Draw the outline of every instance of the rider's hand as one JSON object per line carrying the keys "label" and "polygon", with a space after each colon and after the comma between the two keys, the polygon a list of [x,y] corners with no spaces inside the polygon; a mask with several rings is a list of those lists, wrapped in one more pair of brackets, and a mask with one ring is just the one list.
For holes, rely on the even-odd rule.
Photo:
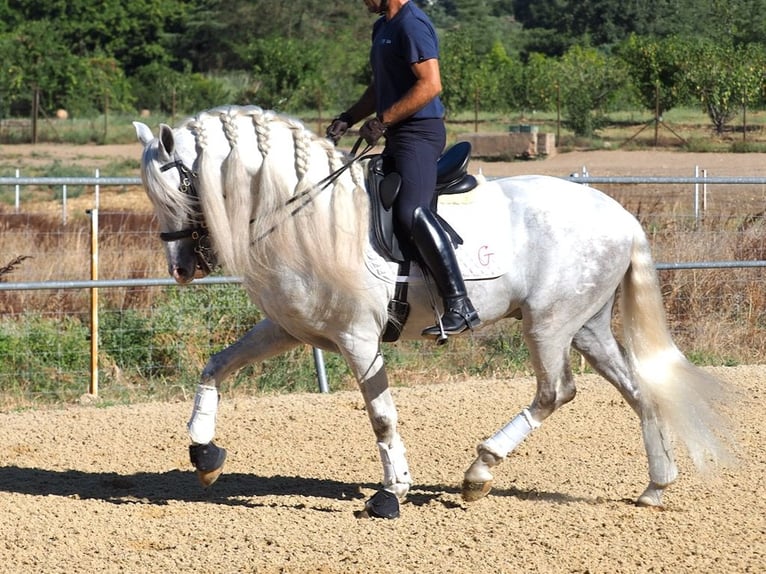
{"label": "rider's hand", "polygon": [[372,118],[364,123],[360,129],[359,134],[366,142],[369,146],[374,146],[385,133],[387,128],[379,118]]}
{"label": "rider's hand", "polygon": [[326,133],[326,137],[332,141],[336,146],[341,138],[348,130],[353,123],[351,116],[348,113],[344,112],[332,120],[332,123],[327,128]]}

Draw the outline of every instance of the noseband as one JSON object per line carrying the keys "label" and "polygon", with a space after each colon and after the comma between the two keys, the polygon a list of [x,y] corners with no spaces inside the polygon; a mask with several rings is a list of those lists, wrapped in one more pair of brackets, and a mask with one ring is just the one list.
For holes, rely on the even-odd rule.
{"label": "noseband", "polygon": [[197,174],[186,167],[179,158],[160,167],[160,171],[164,172],[174,168],[178,170],[180,180],[179,191],[192,199],[198,210],[193,219],[194,225],[188,228],[177,231],[165,232],[160,232],[160,239],[165,242],[170,242],[190,238],[194,241],[194,252],[197,257],[198,267],[208,275],[216,265],[215,256],[211,247],[206,223],[199,207],[199,197],[195,183]]}

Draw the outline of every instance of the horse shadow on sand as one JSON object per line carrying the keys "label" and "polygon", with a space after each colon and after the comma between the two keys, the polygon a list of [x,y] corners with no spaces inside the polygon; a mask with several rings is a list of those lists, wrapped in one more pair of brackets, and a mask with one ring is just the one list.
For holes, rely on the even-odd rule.
{"label": "horse shadow on sand", "polygon": [[[99,500],[115,504],[137,504],[163,505],[174,501],[207,503],[233,506],[256,507],[281,505],[269,497],[285,497],[285,506],[305,508],[311,505],[295,501],[292,496],[343,501],[364,500],[381,487],[378,483],[350,483],[330,479],[294,476],[260,476],[256,474],[224,473],[214,485],[207,489],[202,488],[193,471],[174,470],[158,473],[138,473],[126,475],[113,472],[89,472],[77,470],[57,470],[6,466],[0,468],[0,492],[15,493],[36,496],[56,496],[87,500]],[[409,494],[408,504],[423,506],[435,503],[450,508],[461,508],[465,504],[459,499],[460,489],[458,485],[432,484],[415,484]],[[491,496],[541,501],[553,504],[564,504],[582,502],[593,503],[593,500],[561,493],[513,488],[493,488]],[[316,510],[328,511],[327,507],[317,503]]]}

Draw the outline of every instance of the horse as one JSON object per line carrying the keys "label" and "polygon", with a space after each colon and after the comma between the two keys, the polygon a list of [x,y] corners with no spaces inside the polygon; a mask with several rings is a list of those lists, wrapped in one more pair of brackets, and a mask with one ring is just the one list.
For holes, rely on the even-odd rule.
{"label": "horse", "polygon": [[[242,278],[243,288],[265,317],[232,345],[211,356],[201,372],[188,425],[190,458],[204,487],[213,483],[221,474],[227,451],[213,442],[221,383],[235,370],[304,344],[343,355],[363,396],[382,465],[382,485],[359,512],[369,517],[396,518],[413,482],[381,351],[381,336],[389,320],[388,306],[399,280],[397,263],[382,255],[371,235],[370,198],[364,184],[370,157],[354,158],[310,131],[298,119],[254,106],[222,106],[199,112],[172,128],[161,123],[157,137],[144,123],[133,122],[142,145],[141,177],[159,223],[170,275],[181,285],[207,274],[216,265]],[[680,352],[669,332],[658,279],[648,240],[639,222],[615,200],[592,187],[549,176],[520,176],[489,180],[478,174],[479,186],[465,194],[439,197],[438,214],[464,239],[457,252],[471,298],[486,327],[505,318],[519,319],[536,378],[536,391],[530,404],[477,446],[476,457],[464,472],[461,490],[464,501],[476,501],[491,492],[495,468],[555,411],[575,397],[576,387],[570,361],[570,348],[577,350],[599,375],[611,383],[639,418],[648,464],[649,483],[634,503],[646,507],[662,507],[664,490],[679,477],[673,444],[683,442],[697,470],[703,473],[736,460],[732,423],[723,408],[732,392],[723,381],[693,364]],[[410,312],[400,331],[402,339],[417,339],[439,309],[422,268],[415,262],[407,280]],[[622,344],[612,331],[613,307],[620,301]]]}

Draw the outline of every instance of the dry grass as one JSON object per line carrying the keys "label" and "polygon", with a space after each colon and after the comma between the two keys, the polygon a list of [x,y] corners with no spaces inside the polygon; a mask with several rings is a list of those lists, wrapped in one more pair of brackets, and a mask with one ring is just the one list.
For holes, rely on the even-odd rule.
{"label": "dry grass", "polygon": [[[0,251],[15,262],[0,279],[7,282],[77,281],[91,279],[91,220],[84,216],[72,218],[65,224],[58,215],[1,213],[0,218]],[[124,212],[120,213],[100,213],[99,218],[99,255],[97,265],[97,278],[104,279],[142,278],[164,276],[165,263],[152,214]],[[14,315],[34,310],[44,313],[66,314],[87,312],[89,302],[88,291],[67,289],[55,291],[46,290],[6,291],[0,293],[0,313]],[[140,288],[115,288],[103,291],[103,303],[111,308],[148,307],[151,302],[151,290]]]}
{"label": "dry grass", "polygon": [[[609,186],[600,186],[638,216],[650,237],[656,262],[766,260],[766,237],[762,220],[766,190],[719,185],[708,199],[706,212],[697,222],[690,213],[690,186]],[[680,348],[696,361],[705,364],[759,363],[766,361],[766,306],[761,269],[742,269],[661,271],[660,278],[671,328]],[[93,207],[93,198],[85,194],[69,198],[67,223],[62,222],[60,200],[53,199],[49,190],[42,189],[23,202],[23,214],[14,214],[12,205],[0,206],[0,265],[10,267],[0,281],[84,280],[90,278],[90,220],[85,211]],[[386,347],[392,379],[413,384],[421,381],[448,380],[471,374],[480,376],[528,373],[516,323],[470,338],[453,341],[446,349],[427,344],[397,345]],[[101,194],[99,278],[166,277],[165,261],[147,199],[140,188],[106,189]],[[8,318],[24,320],[36,314],[63,322],[74,319],[88,325],[89,292],[74,290],[0,291],[0,311]],[[198,372],[212,349],[231,342],[246,328],[243,312],[234,311],[217,322],[202,325],[200,334],[190,333],[197,316],[205,312],[196,302],[190,314],[188,305],[173,309],[186,332],[181,352],[183,366]],[[128,373],[113,356],[102,355],[103,381],[131,397],[149,393],[158,396],[179,396],[188,391],[177,372],[161,372],[155,379]],[[165,302],[165,290],[146,288],[100,289],[100,307],[109,310],[127,310],[151,315]],[[309,369],[296,374],[272,363],[255,368],[228,384],[245,388],[275,372],[278,383],[289,389],[297,378],[306,378],[313,385],[310,352],[287,356],[285,364],[303,362]],[[85,389],[83,376],[54,369],[47,375],[59,387],[70,380],[81,393]],[[172,329],[153,340],[157,347],[179,346],[179,339]],[[341,386],[354,384],[335,366],[335,356],[325,355],[332,369],[331,378],[342,379]],[[29,157],[44,172],[44,164],[58,153],[56,149]],[[21,388],[9,394],[14,405],[29,404],[30,396]],[[106,148],[96,147],[97,162],[109,162]],[[88,164],[93,158],[71,155],[72,163]],[[12,160],[17,166],[26,158],[17,154]],[[222,306],[220,294],[211,305]]]}

